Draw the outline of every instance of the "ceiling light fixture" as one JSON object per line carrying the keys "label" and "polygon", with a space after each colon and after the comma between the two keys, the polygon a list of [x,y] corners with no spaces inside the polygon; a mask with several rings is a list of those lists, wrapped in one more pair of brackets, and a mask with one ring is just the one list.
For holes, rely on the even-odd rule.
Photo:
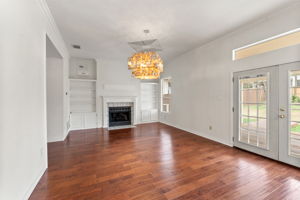
{"label": "ceiling light fixture", "polygon": [[[136,50],[137,52],[128,59],[128,69],[133,71],[132,72],[133,77],[140,79],[157,79],[160,77],[160,73],[163,72],[163,62],[161,58],[157,52],[155,51],[160,51],[161,49],[160,47],[157,39],[153,39],[151,40],[147,40],[134,42],[130,42],[129,44],[132,48]],[[149,30],[144,30],[144,33],[147,34],[149,33]]]}

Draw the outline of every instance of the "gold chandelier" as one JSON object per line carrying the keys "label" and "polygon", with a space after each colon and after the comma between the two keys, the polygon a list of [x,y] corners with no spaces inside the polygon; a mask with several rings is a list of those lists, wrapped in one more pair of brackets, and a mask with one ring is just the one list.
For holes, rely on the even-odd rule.
{"label": "gold chandelier", "polygon": [[128,69],[132,70],[132,74],[135,78],[142,79],[157,79],[160,77],[160,73],[163,72],[163,62],[159,54],[153,51],[147,51],[143,52],[140,52],[136,53],[128,59]]}

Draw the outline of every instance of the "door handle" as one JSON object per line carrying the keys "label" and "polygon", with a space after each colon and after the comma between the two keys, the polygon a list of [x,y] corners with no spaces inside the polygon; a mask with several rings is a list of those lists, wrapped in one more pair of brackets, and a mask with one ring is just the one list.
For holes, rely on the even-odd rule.
{"label": "door handle", "polygon": [[286,116],[282,114],[278,116],[280,117],[278,118],[284,119],[285,117]]}

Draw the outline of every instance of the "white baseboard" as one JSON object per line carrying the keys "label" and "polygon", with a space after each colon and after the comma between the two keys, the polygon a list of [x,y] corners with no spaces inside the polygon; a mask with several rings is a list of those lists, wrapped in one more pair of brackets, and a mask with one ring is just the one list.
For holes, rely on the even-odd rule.
{"label": "white baseboard", "polygon": [[38,174],[36,178],[35,178],[33,182],[28,189],[24,196],[23,200],[28,200],[30,196],[34,190],[41,178],[45,172],[47,168],[46,167],[42,169]]}
{"label": "white baseboard", "polygon": [[65,135],[64,136],[63,140],[61,141],[64,141],[68,136],[71,130],[70,131],[70,127],[69,126],[68,130],[67,130]]}
{"label": "white baseboard", "polygon": [[203,134],[202,134],[197,131],[192,130],[185,128],[174,125],[167,122],[160,121],[160,123],[166,124],[166,125],[174,127],[178,129],[180,129],[193,134],[200,136],[213,141],[223,144],[228,146],[233,147],[233,144],[232,143],[228,143],[228,142],[221,139],[210,136]]}
{"label": "white baseboard", "polygon": [[56,142],[64,141],[67,137],[70,131],[71,131],[69,128],[66,132],[65,130],[63,137],[55,137],[47,138],[47,143]]}
{"label": "white baseboard", "polygon": [[160,121],[150,121],[148,122],[140,122],[136,125],[141,124],[143,124],[156,123]]}
{"label": "white baseboard", "polygon": [[87,130],[92,129],[103,128],[101,127],[96,127],[92,128],[82,128],[70,129],[69,132],[74,131],[83,130]]}
{"label": "white baseboard", "polygon": [[49,138],[47,139],[47,143],[54,142],[63,141],[64,139],[60,137],[52,137],[54,138]]}

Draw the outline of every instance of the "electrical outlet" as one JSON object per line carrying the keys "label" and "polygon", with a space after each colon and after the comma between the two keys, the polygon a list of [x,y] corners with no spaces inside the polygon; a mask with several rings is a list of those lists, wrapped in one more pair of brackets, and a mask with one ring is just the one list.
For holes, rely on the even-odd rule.
{"label": "electrical outlet", "polygon": [[210,130],[212,130],[212,126],[210,124],[209,129]]}

